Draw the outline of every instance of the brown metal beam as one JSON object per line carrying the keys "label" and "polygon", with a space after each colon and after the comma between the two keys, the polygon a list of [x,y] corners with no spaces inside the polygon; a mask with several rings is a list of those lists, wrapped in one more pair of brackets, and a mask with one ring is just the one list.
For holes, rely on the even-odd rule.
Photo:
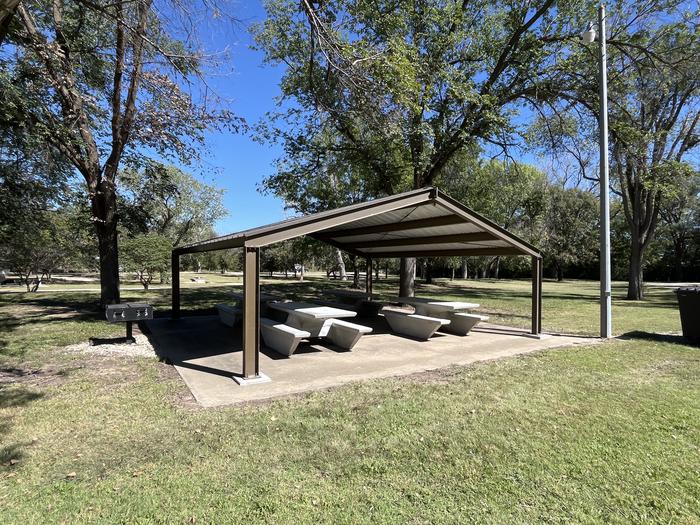
{"label": "brown metal beam", "polygon": [[174,250],[171,255],[171,274],[172,272],[171,281],[171,318],[175,320],[180,319],[180,276],[179,253]]}
{"label": "brown metal beam", "polygon": [[408,238],[359,241],[348,242],[348,246],[355,249],[370,248],[377,248],[420,245],[427,244],[460,243],[483,241],[498,240],[496,236],[488,232],[473,232],[468,233],[445,235],[428,237]]}
{"label": "brown metal beam", "polygon": [[248,379],[259,376],[260,323],[259,300],[259,248],[245,247],[243,275],[244,294],[243,307],[243,377]]}
{"label": "brown metal beam", "polygon": [[318,239],[332,238],[336,238],[370,234],[383,233],[424,228],[460,224],[467,222],[460,217],[453,215],[434,217],[400,222],[345,229],[336,231],[324,232],[318,234]]}
{"label": "brown metal beam", "polygon": [[542,306],[542,283],[543,267],[541,258],[532,256],[532,292],[531,299],[532,303],[531,324],[531,332],[533,335],[537,335],[541,333]]}
{"label": "brown metal beam", "polygon": [[317,234],[312,234],[308,236],[346,252],[359,257],[365,257],[365,254],[357,250],[350,246],[345,245],[332,239],[324,238]]}
{"label": "brown metal beam", "polygon": [[387,198],[347,207],[320,213],[259,229],[246,235],[246,246],[261,247],[305,235],[320,233],[325,230],[353,223],[366,218],[402,209],[411,209],[431,202],[431,192],[426,189],[415,191],[400,197]]}
{"label": "brown metal beam", "polygon": [[375,258],[427,257],[476,256],[496,256],[496,255],[509,256],[528,255],[519,251],[513,247],[497,247],[493,248],[484,248],[437,250],[404,250],[393,252],[372,252],[368,254]]}

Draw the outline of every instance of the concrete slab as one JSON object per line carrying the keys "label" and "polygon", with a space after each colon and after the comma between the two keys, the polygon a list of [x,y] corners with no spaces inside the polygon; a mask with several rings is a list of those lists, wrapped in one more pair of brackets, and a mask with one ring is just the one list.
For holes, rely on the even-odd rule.
{"label": "concrete slab", "polygon": [[355,381],[403,375],[526,353],[542,349],[598,342],[596,338],[576,337],[551,334],[548,338],[532,338],[526,331],[492,324],[481,324],[466,336],[438,333],[426,342],[392,334],[381,317],[372,320],[358,319],[358,323],[373,327],[373,333],[362,337],[352,351],[344,351],[321,341],[302,344],[294,355],[288,358],[264,347],[260,357],[260,370],[270,378],[272,382],[241,387],[232,379],[240,375],[242,360],[240,327],[232,328],[219,323],[218,316],[186,317],[179,321],[160,319],[148,321],[149,337],[158,355],[172,363],[201,406],[212,407],[266,399],[332,387]]}

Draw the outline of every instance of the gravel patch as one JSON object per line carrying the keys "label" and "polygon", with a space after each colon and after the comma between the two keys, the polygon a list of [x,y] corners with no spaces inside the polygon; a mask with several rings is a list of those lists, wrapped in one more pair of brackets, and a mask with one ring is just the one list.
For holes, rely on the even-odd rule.
{"label": "gravel patch", "polygon": [[65,351],[70,352],[85,353],[94,355],[111,356],[121,356],[136,357],[157,358],[156,354],[147,337],[141,334],[133,334],[137,343],[128,344],[119,342],[111,343],[104,343],[93,345],[89,342],[85,342],[65,347]]}

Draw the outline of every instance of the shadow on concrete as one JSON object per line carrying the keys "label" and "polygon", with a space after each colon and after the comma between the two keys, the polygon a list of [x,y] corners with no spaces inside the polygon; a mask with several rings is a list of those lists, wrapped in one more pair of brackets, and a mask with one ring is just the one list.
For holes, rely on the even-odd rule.
{"label": "shadow on concrete", "polygon": [[[240,370],[240,356],[235,356],[243,351],[240,331],[219,323],[218,316],[196,315],[198,316],[184,316],[178,320],[161,318],[139,323],[142,333],[146,336],[160,360],[172,365],[232,379]],[[195,361],[207,358],[207,365]]]}

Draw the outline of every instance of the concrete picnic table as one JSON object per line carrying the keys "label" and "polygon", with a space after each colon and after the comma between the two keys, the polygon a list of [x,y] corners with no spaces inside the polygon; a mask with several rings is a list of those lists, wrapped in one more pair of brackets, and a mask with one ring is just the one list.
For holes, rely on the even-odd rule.
{"label": "concrete picnic table", "polygon": [[335,296],[340,303],[349,305],[347,307],[356,311],[361,317],[373,317],[377,315],[384,305],[382,301],[378,300],[378,297],[372,294],[358,290],[337,289],[327,292],[331,295]]}
{"label": "concrete picnic table", "polygon": [[427,298],[405,297],[400,297],[396,302],[412,305],[415,309],[415,314],[438,319],[445,319],[451,322],[440,329],[459,335],[463,336],[468,334],[476,324],[482,321],[487,321],[489,317],[473,314],[469,310],[480,307],[480,304],[457,301],[441,301]]}
{"label": "concrete picnic table", "polygon": [[472,310],[481,306],[476,303],[472,303],[457,301],[442,301],[428,298],[408,297],[398,297],[397,302],[414,306],[416,314],[430,316],[438,316],[456,312]]}
{"label": "concrete picnic table", "polygon": [[288,313],[286,322],[289,326],[310,332],[311,337],[325,337],[327,334],[333,319],[356,317],[357,312],[328,306],[320,306],[312,303],[304,302],[269,302],[268,308]]}

